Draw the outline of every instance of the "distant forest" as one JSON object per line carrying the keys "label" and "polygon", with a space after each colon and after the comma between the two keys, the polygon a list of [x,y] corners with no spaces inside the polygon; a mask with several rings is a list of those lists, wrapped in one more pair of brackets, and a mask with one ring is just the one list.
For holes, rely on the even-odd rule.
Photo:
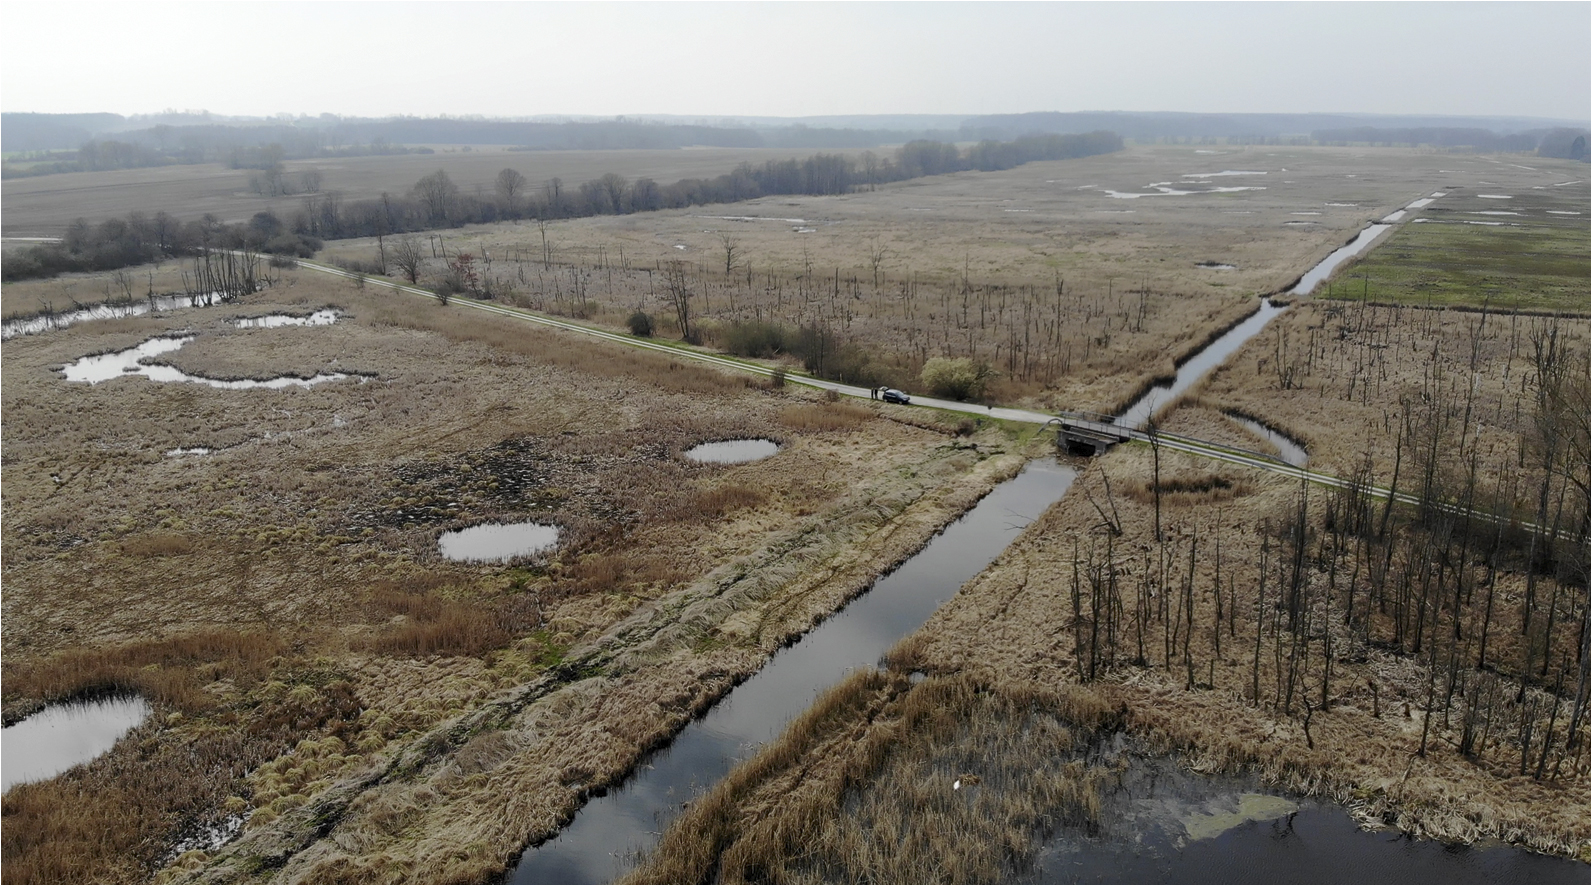
{"label": "distant forest", "polygon": [[610,120],[501,120],[443,117],[348,118],[333,116],[241,120],[202,113],[126,118],[112,114],[65,115],[14,113],[0,114],[0,148],[7,154],[0,176],[7,177],[201,163],[224,163],[233,167],[265,169],[278,160],[400,153],[428,153],[435,144],[505,145],[518,150],[563,150],[674,149],[692,146],[810,149],[862,149],[926,140],[954,142],[1009,141],[1028,135],[1073,135],[1106,129],[1136,141],[1256,144],[1321,144],[1426,145],[1454,150],[1536,152],[1543,156],[1586,160],[1586,129],[1534,118],[1398,117],[1364,115],[1208,114],[1098,112],[1040,113],[969,117],[891,116],[847,118],[813,118],[819,124],[722,121],[686,123],[623,117]]}
{"label": "distant forest", "polygon": [[1074,135],[1035,135],[1002,142],[987,140],[965,149],[943,142],[916,139],[884,158],[865,151],[859,159],[819,152],[802,160],[769,161],[756,166],[745,162],[725,175],[660,184],[646,177],[631,181],[613,172],[572,187],[555,178],[533,191],[524,175],[509,167],[498,173],[493,196],[463,192],[442,169],[421,178],[406,194],[348,202],[335,192],[306,194],[299,210],[287,221],[270,212],[259,212],[246,224],[223,225],[210,218],[184,223],[163,212],[139,213],[93,225],[79,219],[61,242],[43,244],[10,254],[3,266],[4,281],[48,277],[74,271],[105,271],[168,258],[197,255],[216,249],[248,249],[280,255],[308,257],[327,239],[377,237],[511,219],[556,219],[641,212],[747,200],[768,195],[836,195],[907,179],[972,170],[996,171],[1035,161],[1067,159],[1117,151],[1124,147],[1120,136],[1104,131]]}

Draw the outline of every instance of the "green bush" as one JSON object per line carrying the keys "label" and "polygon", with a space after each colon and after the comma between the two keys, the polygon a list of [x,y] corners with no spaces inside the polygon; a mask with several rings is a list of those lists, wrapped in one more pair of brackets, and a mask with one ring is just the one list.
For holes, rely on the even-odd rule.
{"label": "green bush", "polygon": [[632,335],[639,337],[652,337],[654,330],[653,319],[646,313],[638,309],[627,320],[628,327]]}
{"label": "green bush", "polygon": [[975,362],[968,358],[951,358],[935,357],[925,363],[920,376],[922,383],[936,395],[966,401],[981,398],[991,372],[987,364]]}

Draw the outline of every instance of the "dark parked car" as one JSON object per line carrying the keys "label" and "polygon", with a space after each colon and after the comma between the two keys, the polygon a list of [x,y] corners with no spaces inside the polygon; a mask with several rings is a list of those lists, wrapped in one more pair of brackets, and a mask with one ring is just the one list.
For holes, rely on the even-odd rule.
{"label": "dark parked car", "polygon": [[910,404],[910,397],[900,390],[894,389],[885,389],[881,395],[881,399],[886,402],[904,404]]}

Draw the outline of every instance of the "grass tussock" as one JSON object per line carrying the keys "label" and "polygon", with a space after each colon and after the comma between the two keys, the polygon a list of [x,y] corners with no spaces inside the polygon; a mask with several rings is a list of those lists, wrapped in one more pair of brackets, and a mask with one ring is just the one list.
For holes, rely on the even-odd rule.
{"label": "grass tussock", "polygon": [[753,508],[763,503],[767,497],[766,491],[760,486],[745,482],[730,482],[720,484],[712,488],[698,492],[694,497],[692,508],[695,513],[703,517],[721,518],[739,510]]}
{"label": "grass tussock", "polygon": [[130,693],[140,694],[159,708],[184,712],[196,711],[211,703],[202,687],[224,678],[238,687],[251,684],[266,675],[272,660],[285,648],[281,639],[271,634],[230,630],[217,630],[108,648],[77,649],[25,664],[6,663],[4,668],[5,720],[8,724],[44,705],[81,698]]}
{"label": "grass tussock", "polygon": [[161,532],[128,539],[122,543],[122,551],[132,557],[149,558],[176,556],[190,553],[194,547],[191,538],[178,533]]}
{"label": "grass tussock", "polygon": [[1192,476],[1163,477],[1158,486],[1152,479],[1129,484],[1126,490],[1127,495],[1138,502],[1151,505],[1155,503],[1157,488],[1163,505],[1172,502],[1187,505],[1223,502],[1250,494],[1254,491],[1254,484],[1242,478],[1232,478],[1212,473],[1205,473]]}
{"label": "grass tussock", "polygon": [[766,751],[731,774],[670,828],[654,853],[628,878],[630,882],[968,882],[1009,880],[1016,876],[1048,830],[1063,823],[1091,827],[1100,813],[1099,780],[1110,774],[1074,759],[1094,735],[1117,727],[1118,714],[1096,692],[1075,686],[1056,691],[1030,685],[993,686],[963,677],[929,678],[915,685],[898,672],[860,672],[829,692]]}
{"label": "grass tussock", "polygon": [[777,419],[786,426],[799,431],[820,432],[849,430],[864,424],[875,417],[871,410],[858,404],[843,402],[830,403],[826,402],[791,406],[781,411]]}
{"label": "grass tussock", "polygon": [[462,600],[443,597],[433,590],[400,583],[387,583],[369,591],[369,604],[379,615],[388,615],[388,623],[375,635],[356,644],[361,650],[377,654],[402,657],[465,656],[475,657],[506,646],[515,639],[539,627],[542,619],[541,606],[536,598],[527,594],[509,594],[495,600]]}

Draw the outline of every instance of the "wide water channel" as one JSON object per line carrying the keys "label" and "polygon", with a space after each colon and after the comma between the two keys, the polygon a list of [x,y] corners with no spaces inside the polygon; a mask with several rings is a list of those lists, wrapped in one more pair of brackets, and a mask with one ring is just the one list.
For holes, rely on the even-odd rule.
{"label": "wide water channel", "polygon": [[822,692],[854,669],[872,667],[893,644],[919,627],[936,608],[1003,551],[1025,525],[1061,498],[1076,477],[1073,470],[1049,460],[1036,460],[992,492],[904,564],[792,646],[777,653],[764,668],[684,729],[669,746],[649,756],[620,788],[587,803],[570,825],[549,841],[526,851],[508,881],[516,883],[574,883],[611,882],[629,869],[640,853],[646,851],[685,804],[775,737]]}

